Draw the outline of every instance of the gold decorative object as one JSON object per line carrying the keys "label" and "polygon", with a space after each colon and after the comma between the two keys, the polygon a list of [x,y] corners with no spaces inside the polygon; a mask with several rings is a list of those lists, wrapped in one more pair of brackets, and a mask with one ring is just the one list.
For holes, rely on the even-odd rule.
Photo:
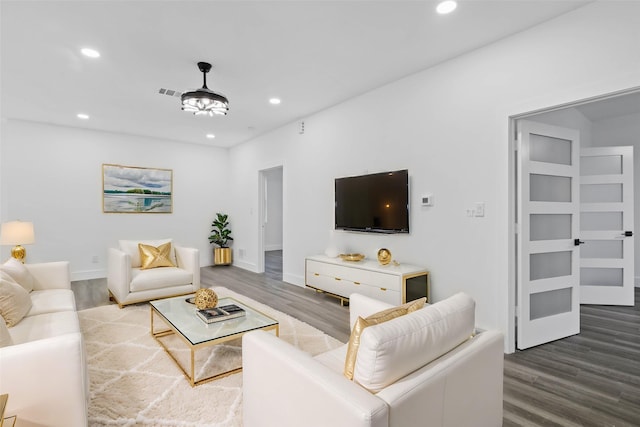
{"label": "gold decorative object", "polygon": [[23,263],[26,256],[26,249],[20,245],[27,244],[31,244],[35,243],[33,222],[11,221],[10,222],[2,223],[0,231],[0,245],[15,245],[11,251],[11,256]]}
{"label": "gold decorative object", "polygon": [[200,289],[196,292],[195,299],[195,304],[198,309],[207,309],[212,308],[216,306],[218,302],[218,296],[213,290],[206,288]]}
{"label": "gold decorative object", "polygon": [[355,262],[360,261],[366,257],[362,254],[355,253],[351,254],[341,254],[339,255],[342,260]]}
{"label": "gold decorative object", "polygon": [[214,250],[214,265],[218,266],[219,265],[232,265],[232,249],[228,247],[215,247]]}
{"label": "gold decorative object", "polygon": [[384,248],[380,248],[377,254],[377,256],[378,260],[381,265],[386,265],[390,263],[392,259],[392,257],[391,253],[388,249]]}

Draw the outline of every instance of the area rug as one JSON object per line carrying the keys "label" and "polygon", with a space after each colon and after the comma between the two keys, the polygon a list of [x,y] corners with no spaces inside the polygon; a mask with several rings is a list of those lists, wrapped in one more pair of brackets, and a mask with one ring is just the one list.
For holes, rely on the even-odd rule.
{"label": "area rug", "polygon": [[[242,426],[242,372],[192,388],[182,372],[150,334],[150,309],[148,304],[138,304],[119,309],[116,304],[79,311],[79,316],[87,353],[90,387],[89,426],[215,426],[219,427]],[[214,288],[220,297],[230,296],[278,320],[280,324],[280,338],[313,355],[341,346],[339,341],[292,317],[225,288]],[[235,340],[224,344],[196,351],[196,378],[241,365],[241,340]],[[188,366],[190,354],[186,346],[174,336],[163,342],[170,347],[184,366]]]}

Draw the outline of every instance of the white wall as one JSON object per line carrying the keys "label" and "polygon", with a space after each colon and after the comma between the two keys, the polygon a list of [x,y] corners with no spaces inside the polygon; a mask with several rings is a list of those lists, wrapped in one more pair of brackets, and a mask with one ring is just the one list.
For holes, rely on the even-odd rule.
{"label": "white wall", "polygon": [[[509,301],[514,299],[510,255],[513,249],[510,228],[512,206],[510,176],[509,117],[634,86],[640,86],[640,57],[636,54],[640,35],[640,3],[621,2],[612,7],[598,2],[527,31],[305,118],[305,135],[298,134],[294,123],[232,149],[230,157],[234,199],[232,208],[237,230],[236,248],[245,248],[244,267],[256,267],[256,219],[258,170],[280,164],[284,165],[284,279],[303,286],[304,256],[323,252],[328,243],[333,221],[333,178],[369,172],[409,168],[411,191],[411,234],[391,236],[337,233],[341,250],[362,252],[372,258],[379,247],[388,247],[399,261],[422,265],[431,270],[433,299],[440,300],[458,291],[466,291],[477,300],[477,324],[484,328],[498,328],[508,333],[506,349],[513,349],[513,319],[509,312]],[[479,201],[486,202],[485,218],[466,217],[466,211]],[[434,194],[434,207],[422,208],[419,203],[421,194]]]}
{"label": "white wall", "polygon": [[282,217],[283,213],[283,173],[281,168],[276,168],[265,173],[267,191],[266,204],[267,220],[265,226],[265,250],[269,251],[282,249],[283,239],[282,237],[283,229]]}
{"label": "white wall", "polygon": [[[108,247],[116,247],[118,239],[135,239],[171,237],[179,244],[200,248],[201,265],[212,265],[211,249],[207,239],[215,212],[227,210],[226,173],[227,150],[154,139],[11,120],[7,120],[2,127],[1,165],[2,189],[1,195],[2,221],[17,219],[34,221],[36,244],[26,246],[28,262],[70,260],[73,280],[106,277],[106,255]],[[102,212],[102,163],[157,168],[173,169],[173,214],[106,214]],[[10,247],[1,247],[2,259],[9,257]],[[98,263],[92,263],[93,256],[98,256]]]}

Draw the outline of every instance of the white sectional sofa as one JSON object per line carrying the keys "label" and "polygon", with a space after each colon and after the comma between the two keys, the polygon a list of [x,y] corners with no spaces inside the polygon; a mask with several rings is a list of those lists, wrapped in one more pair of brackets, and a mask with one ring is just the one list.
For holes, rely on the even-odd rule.
{"label": "white sectional sofa", "polygon": [[[503,334],[497,331],[475,331],[475,302],[466,294],[457,294],[447,299],[386,322],[366,327],[360,336],[353,381],[343,375],[347,345],[313,357],[269,333],[257,330],[243,336],[243,421],[245,427],[271,426],[292,427],[341,427],[389,427],[447,426],[452,427],[496,427],[502,425],[503,386]],[[359,316],[363,318],[392,307],[386,303],[353,293],[350,297],[351,326]]]}
{"label": "white sectional sofa", "polygon": [[3,345],[0,349],[0,394],[9,394],[5,416],[17,416],[16,427],[43,426],[77,427],[86,426],[89,391],[84,345],[70,283],[69,262],[51,262],[25,265],[33,277],[33,290],[30,295],[32,305],[25,317],[12,327],[7,328],[4,318],[0,315],[0,334],[4,335]]}

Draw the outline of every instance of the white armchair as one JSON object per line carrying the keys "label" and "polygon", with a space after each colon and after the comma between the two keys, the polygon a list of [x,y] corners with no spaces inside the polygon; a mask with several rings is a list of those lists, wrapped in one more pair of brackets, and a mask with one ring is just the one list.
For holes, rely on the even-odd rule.
{"label": "white armchair", "polygon": [[[313,357],[269,333],[262,331],[251,332],[243,336],[243,426],[318,427],[390,427],[418,426],[495,427],[502,425],[503,376],[503,335],[497,331],[483,331],[473,335],[475,302],[467,295],[457,294],[443,301],[383,323],[367,327],[362,333],[356,361],[354,381],[348,380],[343,374],[347,345]],[[364,317],[392,306],[362,295],[352,294],[350,298],[351,318]],[[286,401],[286,411],[281,403]]]}
{"label": "white armchair", "polygon": [[[199,253],[198,249],[185,247],[173,244],[172,239],[164,239],[160,240],[119,240],[119,249],[113,248],[108,249],[107,284],[110,296],[121,308],[125,305],[161,298],[192,293],[200,289],[200,278]],[[138,247],[139,243],[156,247],[171,241],[170,258],[175,267],[163,267],[147,269],[141,269],[141,261]]]}

